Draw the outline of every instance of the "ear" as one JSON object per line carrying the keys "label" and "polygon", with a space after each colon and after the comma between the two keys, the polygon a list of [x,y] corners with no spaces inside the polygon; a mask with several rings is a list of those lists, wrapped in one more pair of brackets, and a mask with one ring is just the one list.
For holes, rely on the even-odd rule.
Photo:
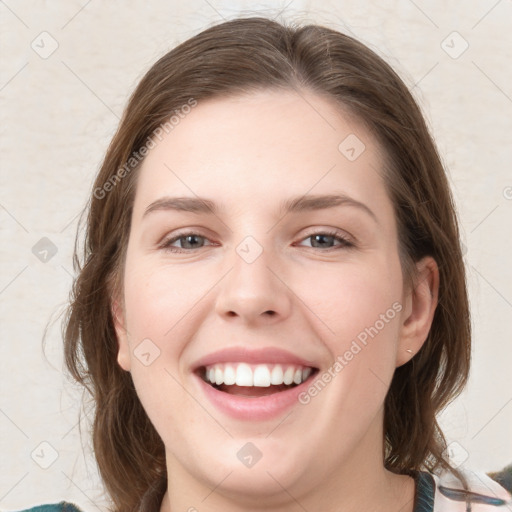
{"label": "ear", "polygon": [[400,366],[406,363],[420,350],[428,336],[432,323],[436,307],[438,302],[439,282],[439,272],[437,264],[433,258],[429,256],[419,261],[416,265],[417,269],[417,275],[414,280],[414,283],[405,301],[405,306],[402,318],[402,322],[396,362],[396,367]]}
{"label": "ear", "polygon": [[111,310],[117,338],[118,342],[118,353],[117,360],[122,369],[126,371],[130,371],[131,367],[130,349],[125,320],[125,314],[122,302],[119,298],[114,298],[111,305]]}

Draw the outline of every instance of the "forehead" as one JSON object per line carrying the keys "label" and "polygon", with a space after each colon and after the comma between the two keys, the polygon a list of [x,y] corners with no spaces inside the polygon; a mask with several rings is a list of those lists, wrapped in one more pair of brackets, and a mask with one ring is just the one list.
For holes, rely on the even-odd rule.
{"label": "forehead", "polygon": [[141,167],[134,210],[142,209],[163,194],[210,197],[218,198],[222,204],[230,204],[238,209],[249,206],[263,208],[283,200],[283,196],[312,193],[341,192],[361,201],[375,201],[385,193],[380,173],[381,149],[363,124],[336,106],[334,102],[310,92],[278,91],[269,90],[245,95],[199,101],[161,140],[155,139],[156,145],[150,150]]}

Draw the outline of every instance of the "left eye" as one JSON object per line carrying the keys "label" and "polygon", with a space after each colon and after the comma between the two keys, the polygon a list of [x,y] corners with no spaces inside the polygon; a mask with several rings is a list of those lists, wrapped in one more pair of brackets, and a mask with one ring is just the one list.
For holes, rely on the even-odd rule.
{"label": "left eye", "polygon": [[[163,242],[160,248],[173,252],[188,252],[205,246],[203,242],[209,239],[196,233],[192,232],[178,235]],[[309,235],[301,240],[306,240],[311,239],[311,247],[315,249],[323,249],[348,248],[355,245],[345,237],[336,232],[317,232]],[[177,247],[173,244],[180,242],[181,247]],[[333,246],[337,240],[338,244]]]}
{"label": "left eye", "polygon": [[[198,244],[198,240],[207,240],[206,237],[201,236],[196,233],[184,233],[186,234],[181,234],[168,240],[164,241],[162,248],[166,249],[172,252],[180,252],[183,250],[190,250],[202,247]],[[179,240],[181,244],[181,248],[176,247],[172,245]]]}

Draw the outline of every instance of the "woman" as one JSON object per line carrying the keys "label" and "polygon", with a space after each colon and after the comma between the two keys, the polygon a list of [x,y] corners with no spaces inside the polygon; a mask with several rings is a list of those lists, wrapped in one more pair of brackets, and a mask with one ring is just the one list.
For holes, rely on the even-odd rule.
{"label": "woman", "polygon": [[[64,332],[66,363],[74,378],[88,388],[96,406],[92,438],[99,469],[115,511],[236,510],[399,510],[403,511],[492,510],[510,500],[506,492],[487,477],[482,492],[468,474],[451,467],[436,416],[464,387],[468,374],[470,354],[470,317],[456,214],[443,166],[419,109],[403,82],[381,58],[356,40],[322,26],[288,27],[264,18],[234,19],[207,29],[162,57],[142,79],[130,100],[95,183],[88,214],[86,245]],[[47,510],[74,510],[64,502]]]}

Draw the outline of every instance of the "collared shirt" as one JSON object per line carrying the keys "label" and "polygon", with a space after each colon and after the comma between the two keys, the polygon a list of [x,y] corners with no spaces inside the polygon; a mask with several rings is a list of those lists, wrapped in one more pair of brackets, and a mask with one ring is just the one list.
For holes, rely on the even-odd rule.
{"label": "collared shirt", "polygon": [[413,512],[499,512],[512,511],[512,500],[510,495],[506,490],[484,473],[477,473],[466,470],[461,471],[467,480],[468,490],[464,489],[462,483],[450,473],[436,475],[423,471],[415,472],[416,488],[415,499]]}

